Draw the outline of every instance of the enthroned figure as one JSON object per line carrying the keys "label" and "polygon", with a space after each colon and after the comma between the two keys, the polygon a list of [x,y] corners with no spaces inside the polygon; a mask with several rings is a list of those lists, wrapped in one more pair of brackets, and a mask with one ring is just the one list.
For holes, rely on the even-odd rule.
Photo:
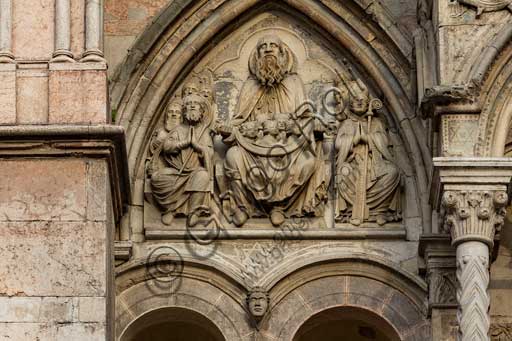
{"label": "enthroned figure", "polygon": [[336,154],[336,189],[337,197],[335,219],[339,222],[349,222],[355,225],[359,225],[366,221],[375,222],[379,225],[383,225],[388,222],[401,220],[400,189],[400,172],[389,149],[390,143],[384,121],[373,113],[375,103],[381,104],[380,100],[370,98],[369,92],[366,86],[360,79],[355,79],[352,74],[350,80],[344,84],[348,92],[346,98],[349,104],[344,113],[345,118],[340,125],[335,142]]}
{"label": "enthroned figure", "polygon": [[[291,49],[276,36],[265,36],[259,40],[249,59],[250,76],[244,83],[240,93],[236,112],[230,124],[218,127],[218,131],[225,137],[225,142],[230,146],[225,158],[225,172],[229,180],[234,204],[233,223],[237,226],[242,226],[249,218],[269,215],[273,225],[277,226],[283,223],[287,217],[303,217],[320,213],[326,198],[326,190],[328,181],[325,177],[324,163],[318,162],[322,152],[321,144],[316,142],[313,134],[314,122],[311,112],[303,108],[306,99],[304,84],[297,72],[297,60]],[[282,124],[286,120],[290,124]]]}
{"label": "enthroned figure", "polygon": [[153,171],[151,178],[151,185],[154,198],[163,211],[162,222],[169,225],[175,216],[188,216],[188,224],[194,227],[200,216],[210,216],[210,202],[213,189],[213,168],[211,164],[213,156],[213,144],[210,127],[213,119],[211,105],[208,99],[198,94],[190,93],[183,100],[183,114],[182,122],[170,130],[161,144],[160,156],[164,159],[165,166]]}

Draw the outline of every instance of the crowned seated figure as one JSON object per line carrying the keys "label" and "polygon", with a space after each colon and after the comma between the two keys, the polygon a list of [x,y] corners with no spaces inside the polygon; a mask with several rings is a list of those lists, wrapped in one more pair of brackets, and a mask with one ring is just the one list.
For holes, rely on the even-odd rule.
{"label": "crowned seated figure", "polygon": [[[313,132],[314,125],[312,114],[303,108],[306,99],[304,84],[296,72],[297,66],[296,56],[290,48],[276,36],[266,36],[259,40],[249,59],[250,76],[245,82],[240,92],[236,112],[229,125],[219,126],[218,130],[225,138],[225,142],[230,145],[225,158],[225,172],[229,180],[234,203],[233,212],[233,223],[237,226],[241,226],[251,217],[269,216],[273,225],[277,226],[281,224],[289,217],[297,217],[312,216],[320,213],[326,198],[327,180],[325,176],[324,164],[320,162],[322,150],[320,143],[316,143]],[[247,137],[247,131],[257,129],[247,124],[250,122],[261,122],[257,139],[252,132]],[[300,127],[299,134],[290,134],[294,126]]]}

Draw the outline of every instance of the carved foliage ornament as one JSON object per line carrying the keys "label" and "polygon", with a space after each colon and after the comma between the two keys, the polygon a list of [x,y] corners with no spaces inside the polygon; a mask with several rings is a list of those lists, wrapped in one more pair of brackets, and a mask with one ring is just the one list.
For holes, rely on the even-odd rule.
{"label": "carved foliage ornament", "polygon": [[512,340],[512,323],[495,323],[497,324],[492,324],[490,330],[491,341],[507,341]]}
{"label": "carved foliage ornament", "polygon": [[429,279],[429,296],[431,304],[456,304],[456,282],[455,271],[451,270],[435,270],[430,274]]}
{"label": "carved foliage ornament", "polygon": [[508,202],[508,194],[504,191],[446,191],[443,195],[442,202],[442,206],[445,212],[444,227],[445,231],[451,233],[452,237],[452,242],[454,245],[466,240],[478,240],[488,244],[492,245],[495,233],[500,231],[504,223],[504,218],[506,214],[505,206]]}
{"label": "carved foliage ornament", "polygon": [[488,12],[499,11],[507,8],[512,12],[512,0],[458,0],[459,3],[471,6],[476,7],[477,11],[477,18],[484,12]]}

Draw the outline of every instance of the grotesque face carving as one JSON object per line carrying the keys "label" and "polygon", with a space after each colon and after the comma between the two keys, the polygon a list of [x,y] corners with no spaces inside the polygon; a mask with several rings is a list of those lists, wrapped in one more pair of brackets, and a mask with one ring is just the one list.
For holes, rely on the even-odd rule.
{"label": "grotesque face carving", "polygon": [[169,104],[166,109],[166,113],[165,128],[168,131],[175,127],[181,123],[181,118],[182,106],[178,101],[174,101]]}
{"label": "grotesque face carving", "polygon": [[200,122],[205,112],[204,98],[198,95],[193,94],[188,96],[184,98],[184,114],[185,118],[189,123],[194,124]]}
{"label": "grotesque face carving", "polygon": [[264,290],[260,288],[255,288],[248,296],[247,301],[249,310],[252,315],[255,319],[260,320],[265,314],[268,308],[269,300],[268,294]]}

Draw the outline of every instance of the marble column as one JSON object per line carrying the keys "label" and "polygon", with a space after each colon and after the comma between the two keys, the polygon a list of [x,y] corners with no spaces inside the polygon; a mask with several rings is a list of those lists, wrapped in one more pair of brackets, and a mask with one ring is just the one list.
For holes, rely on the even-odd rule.
{"label": "marble column", "polygon": [[489,283],[489,254],[492,249],[495,233],[499,231],[503,225],[508,198],[505,186],[495,186],[469,185],[467,186],[456,186],[451,190],[447,190],[443,193],[442,202],[442,207],[445,211],[444,227],[451,233],[452,245],[456,247],[456,258],[457,296],[458,308],[457,317],[459,328],[458,341],[489,341],[490,318],[489,314],[490,298],[488,291]]}
{"label": "marble column", "polygon": [[70,49],[71,41],[71,19],[70,0],[55,0],[55,50],[51,62],[73,62],[73,55]]}
{"label": "marble column", "polygon": [[0,0],[0,63],[10,63],[14,62],[14,56],[12,53],[12,0]]}
{"label": "marble column", "polygon": [[86,0],[85,29],[85,51],[83,55],[82,62],[103,62],[105,61],[102,49],[103,41],[103,0]]}
{"label": "marble column", "polygon": [[511,158],[493,157],[437,157],[433,159],[434,169],[431,186],[431,203],[439,212],[441,235],[449,232],[452,246],[456,248],[457,310],[457,317],[459,329],[458,341],[489,341],[490,317],[489,313],[490,299],[488,291],[489,280],[490,253],[493,249],[495,236],[501,230],[509,201],[507,193],[512,177],[512,162]]}

